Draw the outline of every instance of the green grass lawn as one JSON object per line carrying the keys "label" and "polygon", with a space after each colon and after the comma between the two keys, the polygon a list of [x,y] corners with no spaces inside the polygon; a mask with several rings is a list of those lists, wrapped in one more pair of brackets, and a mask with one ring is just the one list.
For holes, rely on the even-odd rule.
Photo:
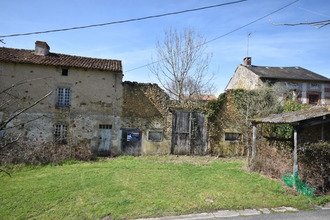
{"label": "green grass lawn", "polygon": [[[309,201],[307,197],[290,195],[286,194],[282,183],[264,178],[257,174],[251,174],[243,171],[244,161],[236,160],[227,162],[210,157],[185,157],[165,156],[143,157],[130,157],[127,156],[109,160],[94,162],[76,162],[53,166],[15,166],[11,169],[12,174],[11,178],[3,173],[0,174],[0,219],[99,219],[110,214],[114,219],[150,217],[154,217],[211,211],[221,209],[237,209],[288,206],[304,209],[309,208]],[[213,204],[204,200],[208,199],[213,200]]]}

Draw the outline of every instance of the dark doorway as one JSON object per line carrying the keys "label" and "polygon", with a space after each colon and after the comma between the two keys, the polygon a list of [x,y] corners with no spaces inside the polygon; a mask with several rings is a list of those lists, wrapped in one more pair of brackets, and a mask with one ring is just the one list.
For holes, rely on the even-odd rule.
{"label": "dark doorway", "polygon": [[137,129],[122,128],[122,154],[125,155],[130,155],[137,156],[141,155],[141,131]]}

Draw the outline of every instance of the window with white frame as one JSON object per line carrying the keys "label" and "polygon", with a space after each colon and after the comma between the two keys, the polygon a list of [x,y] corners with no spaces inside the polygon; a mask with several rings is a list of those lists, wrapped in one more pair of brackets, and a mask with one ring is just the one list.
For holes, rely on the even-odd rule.
{"label": "window with white frame", "polygon": [[55,139],[55,143],[58,144],[67,144],[68,142],[67,132],[68,130],[66,125],[55,125],[55,135],[54,133]]}
{"label": "window with white frame", "polygon": [[163,136],[163,132],[161,131],[149,131],[148,134],[148,141],[157,142],[163,141],[162,140]]}
{"label": "window with white frame", "polygon": [[57,91],[57,101],[56,106],[59,107],[69,107],[70,105],[71,90],[68,88],[58,88]]}

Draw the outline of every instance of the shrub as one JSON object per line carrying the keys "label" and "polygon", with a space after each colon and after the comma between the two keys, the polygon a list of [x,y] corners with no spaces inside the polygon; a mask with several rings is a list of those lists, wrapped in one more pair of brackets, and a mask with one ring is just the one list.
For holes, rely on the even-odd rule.
{"label": "shrub", "polygon": [[330,168],[329,164],[330,152],[330,143],[315,143],[311,144],[306,144],[298,150],[299,171],[300,170],[299,174],[302,178],[305,181],[312,185],[316,189],[316,193],[328,193],[330,189]]}
{"label": "shrub", "polygon": [[[298,156],[299,176],[303,182],[306,182],[316,190],[314,194],[328,194],[330,187],[330,168],[329,164],[330,152],[330,143],[315,143],[311,144],[306,144],[302,147],[298,148]],[[267,176],[278,179],[287,173],[292,173],[292,148],[287,145],[291,143],[285,143],[282,141],[274,142],[268,141],[265,139],[260,139],[257,148],[258,153],[254,161],[250,166],[251,171],[259,172]]]}
{"label": "shrub", "polygon": [[26,143],[19,143],[2,150],[0,153],[0,165],[11,164],[23,164],[21,163],[30,164],[46,164],[50,163],[57,164],[64,161],[69,160],[84,160],[86,161],[95,159],[95,157],[92,153],[88,147],[82,146],[78,146],[58,145],[51,143],[47,143],[39,145],[36,145],[30,142],[29,143],[25,142]]}
{"label": "shrub", "polygon": [[285,151],[282,150],[282,144],[284,143],[279,142],[275,142],[271,143],[265,139],[258,140],[258,146],[257,148],[258,152],[256,157],[254,161],[250,166],[251,171],[259,172],[267,176],[274,178],[280,179],[284,173],[290,173],[292,170],[292,156]]}

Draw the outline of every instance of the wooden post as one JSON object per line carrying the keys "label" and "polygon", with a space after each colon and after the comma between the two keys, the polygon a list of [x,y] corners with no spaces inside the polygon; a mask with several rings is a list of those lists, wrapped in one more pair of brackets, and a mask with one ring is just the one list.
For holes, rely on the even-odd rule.
{"label": "wooden post", "polygon": [[253,127],[253,132],[252,147],[252,160],[253,162],[256,156],[256,149],[257,133],[257,124],[254,122],[252,123]]}
{"label": "wooden post", "polygon": [[[321,141],[324,142],[324,123],[322,123],[321,128]],[[323,116],[323,120],[327,119],[326,118],[326,116]]]}
{"label": "wooden post", "polygon": [[293,184],[294,188],[296,188],[295,175],[297,174],[298,176],[298,157],[297,153],[298,139],[298,126],[294,126],[293,128],[294,132],[294,143],[293,160]]}

